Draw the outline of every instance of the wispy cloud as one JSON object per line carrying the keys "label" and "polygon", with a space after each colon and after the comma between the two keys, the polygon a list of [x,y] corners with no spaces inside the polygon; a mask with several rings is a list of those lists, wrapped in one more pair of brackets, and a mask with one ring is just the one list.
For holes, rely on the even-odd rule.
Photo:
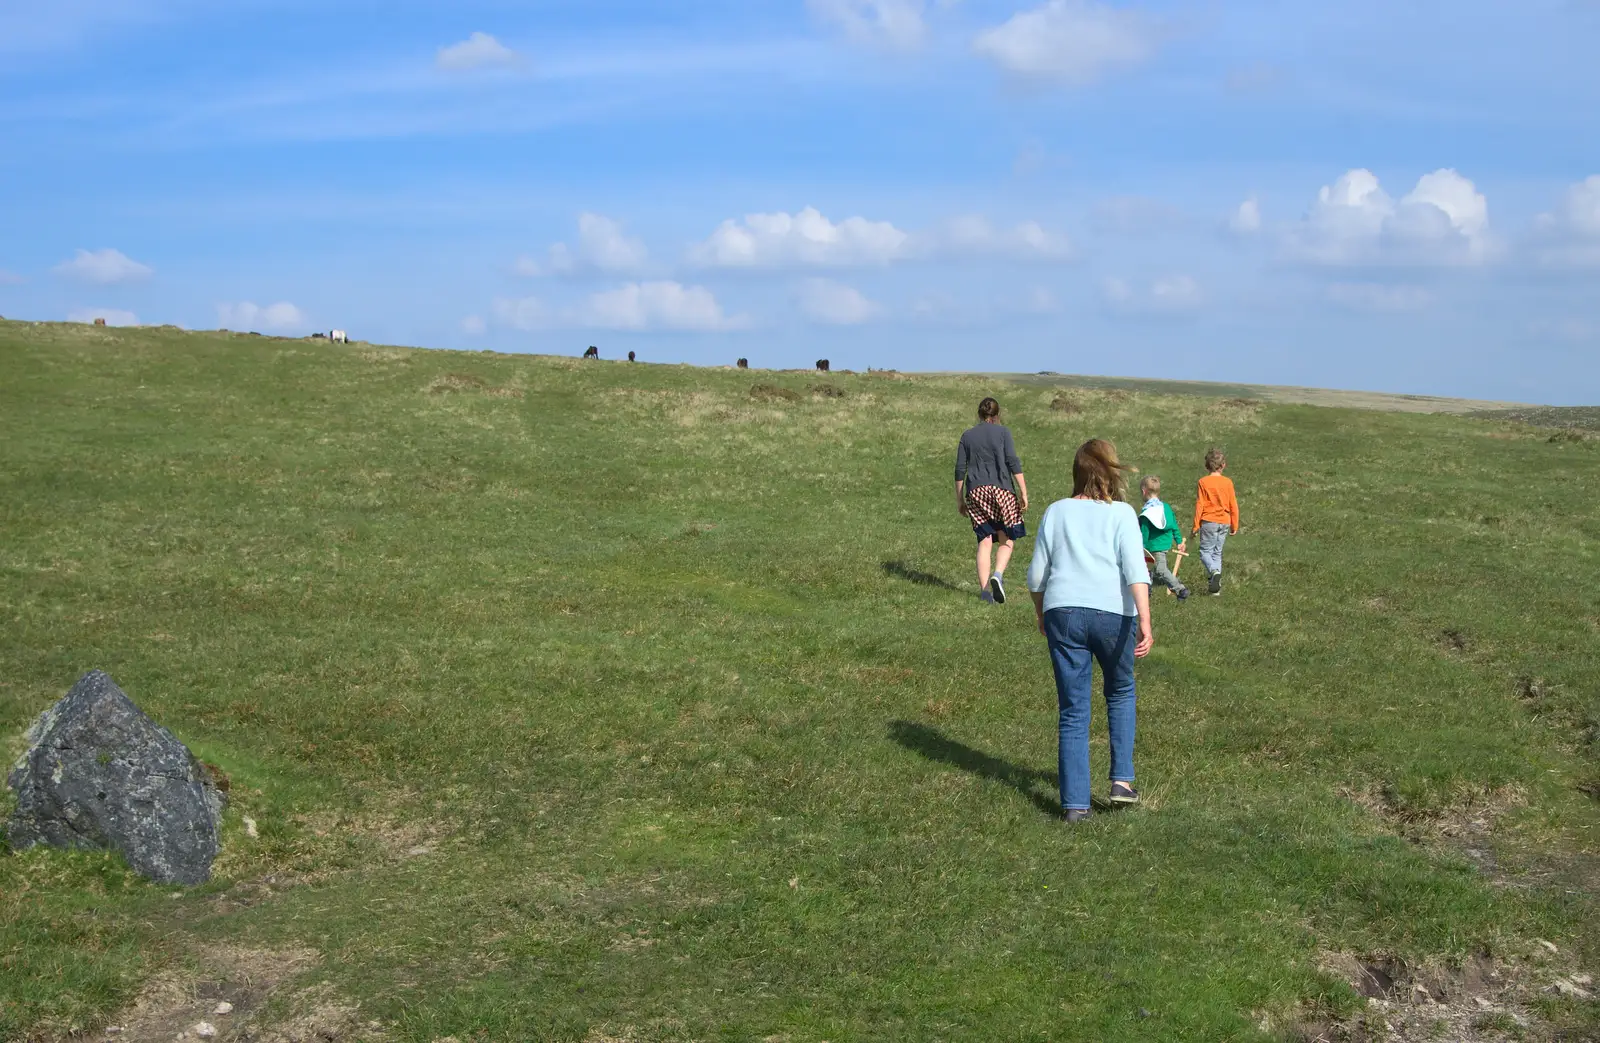
{"label": "wispy cloud", "polygon": [[1334,283],[1327,288],[1327,296],[1330,301],[1348,310],[1365,313],[1394,314],[1421,311],[1433,303],[1433,294],[1419,286],[1376,283]]}
{"label": "wispy cloud", "polygon": [[1156,279],[1146,285],[1134,285],[1121,278],[1107,278],[1102,285],[1102,299],[1112,311],[1122,314],[1172,315],[1194,312],[1204,304],[1204,295],[1197,280],[1188,274],[1176,274]]}
{"label": "wispy cloud", "polygon": [[308,324],[307,316],[297,307],[288,301],[262,306],[245,300],[244,302],[218,304],[217,311],[220,325],[224,328],[247,331],[276,332],[297,331],[305,328]]}
{"label": "wispy cloud", "polygon": [[591,294],[568,307],[551,307],[538,297],[496,299],[492,310],[499,324],[524,331],[560,328],[582,328],[640,332],[652,330],[714,332],[747,328],[751,322],[747,316],[729,316],[710,290],[701,286],[687,286],[674,281],[648,281],[631,283]]}
{"label": "wispy cloud", "polygon": [[523,56],[500,42],[492,35],[480,31],[471,33],[467,39],[440,49],[435,58],[435,68],[448,72],[465,72],[479,70],[516,68],[524,64]]}
{"label": "wispy cloud", "polygon": [[832,325],[857,325],[878,317],[883,313],[882,307],[869,299],[854,287],[830,279],[813,278],[803,281],[797,288],[797,300],[803,314],[812,321]]}
{"label": "wispy cloud", "polygon": [[807,6],[817,19],[839,28],[851,39],[858,42],[882,45],[902,49],[914,48],[922,44],[928,32],[924,18],[925,0],[807,0]]}
{"label": "wispy cloud", "polygon": [[132,260],[118,250],[107,248],[96,251],[79,249],[75,257],[54,267],[53,271],[57,274],[76,281],[100,285],[107,285],[142,281],[149,278],[154,272],[150,267]]}
{"label": "wispy cloud", "polygon": [[1117,70],[1139,65],[1153,56],[1160,42],[1160,24],[1151,16],[1137,10],[1086,0],[1049,0],[1041,6],[1015,14],[1007,22],[981,33],[974,42],[975,51],[1010,73],[1028,79],[1080,85],[1093,82]]}
{"label": "wispy cloud", "polygon": [[636,271],[648,262],[648,250],[642,241],[626,234],[621,223],[605,216],[587,212],[579,215],[577,244],[574,248],[561,241],[550,247],[544,260],[523,256],[513,265],[518,274],[530,277],[549,275],[577,274],[587,271],[614,273]]}
{"label": "wispy cloud", "polygon": [[1583,267],[1600,265],[1600,175],[1592,175],[1568,187],[1560,204],[1554,211],[1540,215],[1536,222],[1537,257],[1545,265]]}

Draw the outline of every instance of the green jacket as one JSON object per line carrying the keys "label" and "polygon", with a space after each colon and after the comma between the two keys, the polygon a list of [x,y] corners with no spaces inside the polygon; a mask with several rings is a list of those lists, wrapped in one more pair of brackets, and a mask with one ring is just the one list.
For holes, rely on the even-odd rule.
{"label": "green jacket", "polygon": [[[1162,553],[1170,550],[1175,546],[1184,542],[1183,535],[1171,506],[1161,500],[1147,501],[1139,517],[1139,523],[1143,540],[1144,549],[1152,553]],[[1160,506],[1163,516],[1163,523],[1159,528],[1147,514],[1156,505]]]}

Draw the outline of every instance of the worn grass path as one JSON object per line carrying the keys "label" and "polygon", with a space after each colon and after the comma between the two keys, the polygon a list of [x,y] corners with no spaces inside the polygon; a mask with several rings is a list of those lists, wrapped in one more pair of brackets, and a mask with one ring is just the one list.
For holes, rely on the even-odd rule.
{"label": "worn grass path", "polygon": [[[306,954],[260,1015],[289,1017],[313,995],[344,1011],[340,1037],[400,1040],[1198,1040],[1291,1038],[1296,1024],[1356,1011],[1356,993],[1324,967],[1330,952],[1448,965],[1478,954],[1538,976],[1600,965],[1596,728],[1600,721],[1600,445],[1499,422],[1105,390],[997,385],[977,378],[845,375],[768,374],[320,344],[226,335],[0,323],[0,734],[14,753],[23,727],[88,668],[105,668],[141,706],[231,775],[234,798],[215,884],[179,896],[138,882],[109,857],[37,851],[0,858],[0,1039],[42,1040],[106,1025],[151,981],[202,975],[208,950]],[[980,395],[1000,395],[1038,507],[1069,492],[1072,447],[1095,434],[1165,481],[1184,519],[1204,448],[1226,446],[1247,530],[1229,545],[1226,596],[1156,604],[1157,647],[1140,669],[1139,775],[1148,806],[1069,830],[1054,819],[1054,690],[1024,597],[1000,609],[976,602],[969,533],[949,502],[952,449]],[[1582,999],[1550,997],[1509,1033],[1588,1039],[1600,1023]],[[1469,849],[1449,838],[1455,822],[1483,822]],[[756,382],[797,391],[797,401],[750,396]]]}

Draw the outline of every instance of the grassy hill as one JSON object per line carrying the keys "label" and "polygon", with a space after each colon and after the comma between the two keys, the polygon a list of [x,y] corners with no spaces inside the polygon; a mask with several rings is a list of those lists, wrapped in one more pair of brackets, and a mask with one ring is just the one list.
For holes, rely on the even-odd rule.
{"label": "grassy hill", "polygon": [[[224,849],[213,884],[182,893],[141,883],[109,856],[40,851],[0,856],[0,1040],[49,1040],[117,1025],[124,1039],[170,1039],[227,999],[219,1039],[955,1041],[1310,1039],[1336,1025],[1377,1038],[1596,1038],[1600,1023],[1581,981],[1600,961],[1600,673],[1600,442],[1497,419],[1324,408],[1229,397],[1019,384],[978,377],[763,373],[10,322],[0,324],[0,730],[11,756],[26,724],[97,666],[232,780]],[[985,392],[1002,398],[1038,507],[1070,492],[1070,453],[1085,436],[1108,436],[1144,472],[1164,475],[1184,520],[1204,449],[1226,446],[1246,528],[1229,546],[1226,596],[1155,604],[1157,649],[1140,667],[1139,775],[1147,806],[1068,829],[1054,817],[1054,688],[1026,598],[998,608],[977,602],[969,533],[950,502],[953,445]],[[1103,715],[1096,710],[1095,772],[1105,767]]]}

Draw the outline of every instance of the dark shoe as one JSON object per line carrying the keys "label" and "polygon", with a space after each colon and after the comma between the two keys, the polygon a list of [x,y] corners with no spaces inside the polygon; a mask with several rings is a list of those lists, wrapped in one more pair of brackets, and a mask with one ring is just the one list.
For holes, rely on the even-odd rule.
{"label": "dark shoe", "polygon": [[989,590],[985,589],[979,593],[979,601],[986,603],[995,603],[995,599]]}
{"label": "dark shoe", "polygon": [[1209,588],[1209,594],[1213,596],[1221,595],[1221,573],[1217,573],[1209,576],[1208,584]]}
{"label": "dark shoe", "polygon": [[1111,788],[1110,802],[1119,805],[1129,805],[1138,804],[1140,799],[1138,792],[1131,784],[1124,782],[1114,782]]}
{"label": "dark shoe", "polygon": [[999,604],[1003,604],[1007,601],[1002,581],[1001,576],[997,575],[993,575],[989,583],[989,591],[992,595],[994,601]]}
{"label": "dark shoe", "polygon": [[1091,811],[1087,809],[1069,809],[1064,811],[1064,821],[1068,824],[1076,824],[1088,819],[1091,815]]}
{"label": "dark shoe", "polygon": [[1189,592],[1187,588],[1177,590],[1176,595],[1177,599],[1180,603],[1186,601],[1189,596]]}

